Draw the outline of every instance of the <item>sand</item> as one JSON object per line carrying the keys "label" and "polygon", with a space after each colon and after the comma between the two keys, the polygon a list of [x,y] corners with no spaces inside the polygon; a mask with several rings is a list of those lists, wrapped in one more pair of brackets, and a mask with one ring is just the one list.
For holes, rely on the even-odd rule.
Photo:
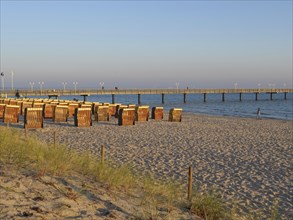
{"label": "sand", "polygon": [[37,177],[28,172],[20,172],[14,171],[0,175],[0,179],[1,185],[0,190],[1,194],[0,199],[0,219],[49,219],[47,220],[59,219],[134,219],[134,215],[127,211],[134,211],[127,207],[125,198],[123,201],[117,192],[115,198],[103,187],[94,182],[78,176],[66,177],[59,177],[45,176]]}
{"label": "sand", "polygon": [[[183,113],[182,123],[174,122],[167,122],[167,111],[163,121],[138,122],[135,126],[118,126],[116,118],[111,118],[109,122],[94,122],[91,128],[82,128],[74,127],[73,118],[67,123],[54,123],[50,120],[45,120],[44,129],[30,130],[28,135],[36,135],[41,141],[53,143],[53,131],[56,131],[56,141],[65,144],[71,148],[80,151],[88,150],[100,157],[100,147],[104,144],[106,151],[106,159],[123,164],[128,164],[138,173],[150,173],[161,179],[172,178],[186,186],[187,181],[188,166],[193,166],[193,184],[201,191],[212,189],[216,190],[231,207],[236,204],[242,213],[247,213],[249,209],[257,212],[262,211],[264,218],[270,216],[271,208],[276,203],[279,207],[279,212],[285,219],[292,219],[292,175],[293,121],[264,119],[209,116]],[[22,119],[20,123],[11,126],[22,129]]]}

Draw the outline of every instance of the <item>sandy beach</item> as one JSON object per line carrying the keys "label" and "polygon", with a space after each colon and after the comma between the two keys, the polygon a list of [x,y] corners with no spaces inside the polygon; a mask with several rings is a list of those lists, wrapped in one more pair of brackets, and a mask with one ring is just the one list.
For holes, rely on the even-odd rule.
{"label": "sandy beach", "polygon": [[[135,172],[152,174],[161,179],[172,178],[186,186],[189,165],[193,167],[193,181],[198,190],[203,190],[215,189],[231,206],[235,205],[245,214],[248,210],[261,211],[266,215],[270,216],[271,208],[274,204],[278,205],[280,214],[286,219],[292,218],[292,150],[293,144],[292,140],[293,132],[292,121],[266,119],[223,117],[199,115],[183,113],[183,119],[181,123],[167,121],[167,111],[163,121],[155,121],[151,119],[147,122],[137,122],[135,126],[117,126],[117,119],[112,117],[109,122],[93,122],[93,126],[89,128],[82,128],[74,127],[73,118],[67,123],[54,123],[50,120],[46,120],[43,129],[29,130],[28,135],[36,135],[42,142],[53,143],[53,132],[56,131],[56,141],[79,151],[88,150],[100,157],[100,147],[104,144],[106,151],[106,159],[131,166]],[[23,120],[18,124],[10,125],[15,127],[23,130]],[[1,126],[5,125],[1,121]]]}

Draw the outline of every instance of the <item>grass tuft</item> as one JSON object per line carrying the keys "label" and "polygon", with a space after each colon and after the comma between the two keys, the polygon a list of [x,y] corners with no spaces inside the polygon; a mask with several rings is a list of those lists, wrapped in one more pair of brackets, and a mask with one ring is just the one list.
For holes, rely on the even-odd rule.
{"label": "grass tuft", "polygon": [[212,192],[206,193],[201,193],[198,192],[194,193],[191,201],[189,206],[191,213],[195,214],[205,219],[206,220],[210,220],[227,219],[229,218],[221,200],[216,194]]}

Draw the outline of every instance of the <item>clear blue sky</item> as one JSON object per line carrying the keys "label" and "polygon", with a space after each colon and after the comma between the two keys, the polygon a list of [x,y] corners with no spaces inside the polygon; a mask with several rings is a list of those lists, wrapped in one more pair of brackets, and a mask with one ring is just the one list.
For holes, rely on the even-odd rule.
{"label": "clear blue sky", "polygon": [[236,81],[239,87],[256,87],[259,82],[262,88],[274,83],[276,87],[292,87],[292,1],[133,1],[11,1],[1,0],[1,69],[5,74],[5,86],[11,87],[11,71],[13,70],[15,87],[29,87],[29,82],[45,81],[45,88],[62,88],[62,82],[68,82],[67,87],[73,87],[72,82],[79,82],[78,87],[97,87],[102,80],[106,88],[112,88],[116,85],[120,88],[146,88],[150,87],[173,88],[178,81],[181,88],[212,88],[234,87]]}

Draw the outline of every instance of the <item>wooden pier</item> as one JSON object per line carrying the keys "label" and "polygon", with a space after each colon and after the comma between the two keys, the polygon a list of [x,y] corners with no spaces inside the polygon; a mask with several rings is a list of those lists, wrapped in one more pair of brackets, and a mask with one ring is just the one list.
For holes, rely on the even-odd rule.
{"label": "wooden pier", "polygon": [[[113,90],[105,89],[90,89],[68,90],[57,90],[53,89],[41,90],[33,90],[35,91],[27,90],[19,90],[19,94],[24,97],[35,96],[46,96],[50,98],[57,98],[60,96],[83,96],[85,101],[87,96],[96,95],[112,95],[112,103],[115,103],[115,95],[137,95],[138,99],[138,104],[141,104],[141,95],[148,94],[154,94],[161,95],[161,101],[163,105],[165,102],[165,95],[178,94],[182,94],[183,102],[186,103],[188,94],[203,94],[203,101],[206,102],[208,94],[221,94],[222,100],[224,103],[226,94],[239,94],[239,101],[242,101],[242,94],[255,94],[255,100],[258,101],[258,95],[263,93],[268,94],[270,100],[273,100],[273,94],[280,93],[284,93],[284,98],[286,101],[288,93],[293,93],[293,89],[281,88],[256,88],[252,89],[117,89]],[[5,90],[0,93],[0,97],[10,96],[14,96],[16,91],[12,90]]]}

